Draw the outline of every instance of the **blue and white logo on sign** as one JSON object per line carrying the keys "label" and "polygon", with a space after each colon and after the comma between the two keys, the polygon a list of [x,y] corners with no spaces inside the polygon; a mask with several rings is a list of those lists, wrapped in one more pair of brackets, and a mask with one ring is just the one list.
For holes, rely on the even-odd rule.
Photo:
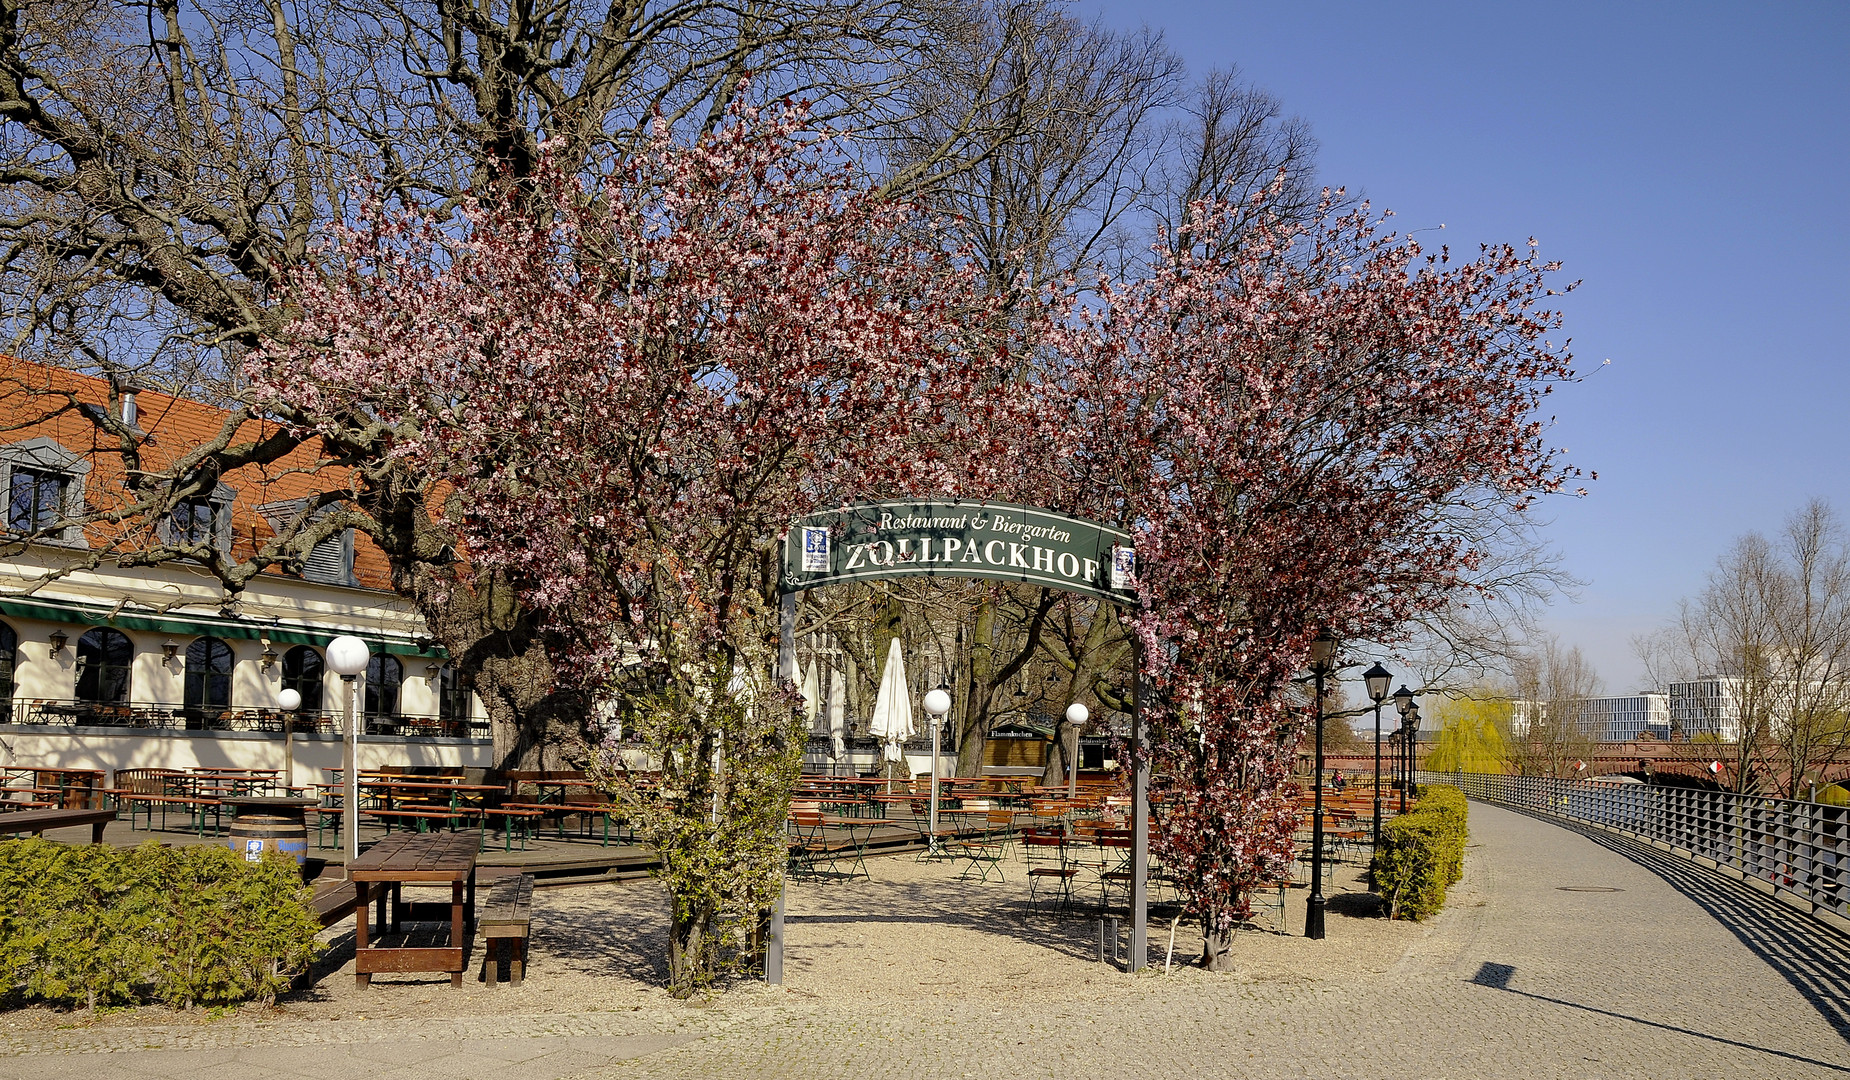
{"label": "blue and white logo on sign", "polygon": [[803,527],[802,532],[802,569],[806,572],[826,572],[831,569],[829,528],[823,527]]}
{"label": "blue and white logo on sign", "polygon": [[260,839],[246,839],[245,844],[245,850],[244,857],[246,861],[255,862],[261,861],[264,841]]}
{"label": "blue and white logo on sign", "polygon": [[1135,548],[1123,546],[1114,546],[1112,550],[1111,577],[1111,589],[1116,590],[1128,590],[1134,587],[1133,583],[1135,572]]}

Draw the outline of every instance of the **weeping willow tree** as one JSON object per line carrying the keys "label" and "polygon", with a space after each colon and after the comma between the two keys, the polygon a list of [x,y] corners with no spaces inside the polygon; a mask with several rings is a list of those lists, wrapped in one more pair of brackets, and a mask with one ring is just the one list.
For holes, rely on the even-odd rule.
{"label": "weeping willow tree", "polygon": [[1488,695],[1444,701],[1438,711],[1442,726],[1434,747],[1424,765],[1429,772],[1509,773],[1509,758],[1503,734],[1508,728],[1512,712],[1512,704],[1508,697]]}

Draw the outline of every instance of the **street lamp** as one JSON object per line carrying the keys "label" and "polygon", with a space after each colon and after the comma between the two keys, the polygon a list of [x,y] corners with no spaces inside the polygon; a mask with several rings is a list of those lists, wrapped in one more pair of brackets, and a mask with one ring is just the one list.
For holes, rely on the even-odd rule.
{"label": "street lamp", "polygon": [[1405,760],[1400,796],[1400,813],[1406,813],[1408,788],[1413,785],[1413,778],[1416,761],[1416,743],[1420,720],[1420,714],[1417,702],[1413,702],[1410,706],[1404,718],[1403,749]]}
{"label": "street lamp", "polygon": [[347,824],[349,865],[359,857],[358,822],[359,800],[358,767],[358,724],[355,697],[357,676],[367,669],[371,657],[368,645],[357,637],[343,635],[333,639],[326,648],[327,664],[343,679],[347,733],[344,767],[346,781],[343,813]]}
{"label": "street lamp", "polygon": [[1377,662],[1363,673],[1367,694],[1373,702],[1375,735],[1373,807],[1373,842],[1378,848],[1382,819],[1382,801],[1380,789],[1382,754],[1381,704],[1388,694],[1392,679],[1391,673]]}
{"label": "street lamp", "polygon": [[279,694],[278,703],[284,714],[283,725],[285,760],[285,788],[293,788],[293,723],[296,710],[300,708],[302,701],[300,693],[292,688],[286,688]]}
{"label": "street lamp", "polygon": [[929,829],[928,854],[934,856],[940,854],[938,846],[938,818],[940,747],[940,723],[952,705],[950,695],[943,687],[930,690],[924,697],[922,704],[931,721],[932,727],[931,784],[929,802]]}
{"label": "street lamp", "polygon": [[1324,680],[1331,667],[1336,642],[1325,629],[1311,642],[1310,661],[1314,677],[1316,714],[1312,870],[1311,894],[1308,901],[1305,934],[1307,938],[1321,940],[1325,935],[1325,898],[1322,891],[1323,844]]}
{"label": "street lamp", "polygon": [[1068,795],[1069,801],[1076,797],[1077,772],[1079,767],[1081,731],[1089,718],[1089,708],[1082,703],[1076,702],[1069,706],[1065,712],[1065,717],[1073,733],[1073,740],[1071,750],[1067,764],[1069,776]]}
{"label": "street lamp", "polygon": [[[1414,707],[1415,695],[1404,683],[1393,695],[1396,710],[1401,718],[1400,730],[1390,734],[1390,739],[1404,731],[1407,713]],[[1395,759],[1396,789],[1399,790],[1404,780],[1400,768],[1402,757],[1398,743],[1396,743]]]}

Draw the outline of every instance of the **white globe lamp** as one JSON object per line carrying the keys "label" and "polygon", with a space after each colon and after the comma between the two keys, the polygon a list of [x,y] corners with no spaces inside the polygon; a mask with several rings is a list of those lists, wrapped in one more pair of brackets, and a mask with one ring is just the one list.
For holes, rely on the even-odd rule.
{"label": "white globe lamp", "polygon": [[358,773],[359,769],[358,752],[359,723],[356,715],[355,678],[366,670],[371,657],[370,649],[364,640],[343,634],[330,641],[326,649],[327,664],[343,679],[345,692],[345,708],[348,739],[344,758],[345,790],[343,808],[348,844],[347,854],[349,865],[359,858],[358,811],[360,806]]}
{"label": "white globe lamp", "polygon": [[951,706],[951,698],[946,689],[939,687],[925,693],[922,703],[924,709],[932,721],[931,772],[928,825],[928,855],[939,856],[938,829],[939,770],[940,765],[941,743],[939,735],[939,724]]}
{"label": "white globe lamp", "polygon": [[1073,729],[1073,741],[1071,745],[1071,760],[1067,762],[1068,772],[1068,799],[1076,797],[1077,789],[1077,774],[1079,770],[1079,734],[1090,715],[1088,707],[1083,703],[1074,701],[1065,712],[1065,718]]}
{"label": "white globe lamp", "polygon": [[333,639],[326,648],[327,663],[337,675],[350,679],[364,672],[371,658],[370,649],[365,641],[357,637],[344,635]]}
{"label": "white globe lamp", "polygon": [[278,704],[285,713],[283,720],[284,778],[283,782],[286,789],[294,789],[293,732],[293,715],[301,705],[301,695],[294,689],[283,689],[278,698]]}

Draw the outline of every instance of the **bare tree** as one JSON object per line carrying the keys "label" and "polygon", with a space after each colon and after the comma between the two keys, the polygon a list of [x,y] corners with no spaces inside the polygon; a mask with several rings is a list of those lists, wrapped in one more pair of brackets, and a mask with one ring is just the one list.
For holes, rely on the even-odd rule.
{"label": "bare tree", "polygon": [[1841,523],[1827,503],[1814,499],[1788,519],[1781,535],[1781,568],[1774,626],[1775,645],[1779,677],[1773,685],[1774,716],[1770,734],[1779,747],[1785,768],[1784,794],[1794,798],[1850,744],[1850,725],[1846,725],[1846,708],[1850,706],[1850,555]]}
{"label": "bare tree", "polygon": [[[288,283],[308,263],[321,228],[347,214],[362,176],[381,199],[438,208],[532,174],[543,151],[590,170],[610,164],[658,117],[694,132],[714,126],[738,94],[807,98],[820,121],[877,129],[901,112],[900,94],[944,35],[971,24],[979,0],[581,0],[544,7],[425,0],[154,0],[0,0],[0,313],[14,351],[224,405],[232,412],[222,431],[181,455],[155,459],[117,405],[84,411],[53,394],[48,409],[76,411],[95,422],[102,453],[120,454],[137,487],[106,511],[113,521],[153,523],[240,470],[285,467],[324,473],[326,486],[275,536],[238,561],[196,546],[130,542],[155,529],[123,529],[121,543],[88,551],[81,564],[126,566],[195,557],[219,576],[231,599],[256,572],[299,565],[316,543],[349,527],[375,541],[392,563],[395,588],[417,606],[487,706],[503,763],[530,762],[576,732],[584,703],[555,684],[552,643],[520,604],[512,582],[470,570],[446,521],[467,508],[437,506],[441,492],[387,451],[404,433],[368,414],[323,417],[259,414],[245,404],[236,359],[289,324]],[[1015,130],[976,131],[994,111],[980,94],[947,129],[941,146],[912,160],[910,186],[947,182]],[[316,427],[332,432],[310,444],[291,433]],[[32,395],[44,388],[18,383],[7,390]]]}
{"label": "bare tree", "polygon": [[1846,711],[1850,704],[1850,550],[1841,524],[1828,504],[1814,499],[1791,516],[1774,540],[1753,531],[1740,537],[1711,571],[1703,592],[1681,604],[1675,625],[1637,644],[1661,680],[1710,689],[1704,726],[1734,724],[1733,740],[1714,739],[1717,756],[1727,764],[1727,779],[1742,792],[1771,788],[1794,798],[1850,745]]}
{"label": "bare tree", "polygon": [[[1172,124],[1170,138],[1174,148],[1164,161],[1162,182],[1149,208],[1166,229],[1172,248],[1180,243],[1183,227],[1200,228],[1195,208],[1202,203],[1222,203],[1242,210],[1221,223],[1217,244],[1234,244],[1260,220],[1256,216],[1300,220],[1314,210],[1322,193],[1316,181],[1315,159],[1318,146],[1305,120],[1284,116],[1282,104],[1270,93],[1241,79],[1238,69],[1214,70],[1204,78]],[[1263,200],[1254,196],[1272,190]],[[1195,243],[1207,240],[1196,234]]]}
{"label": "bare tree", "polygon": [[1599,693],[1599,678],[1578,647],[1563,648],[1558,640],[1550,636],[1517,661],[1514,673],[1514,711],[1511,753],[1521,774],[1572,778],[1580,772],[1576,765],[1590,761],[1600,737],[1585,702]]}
{"label": "bare tree", "polygon": [[1121,33],[1071,17],[1067,0],[988,1],[978,6],[971,23],[940,41],[930,61],[900,93],[914,115],[889,127],[885,145],[897,185],[926,186],[931,204],[948,214],[997,291],[1032,291],[1085,265],[1130,212],[1151,195],[1165,135],[1162,115],[1179,102],[1183,64],[1154,30]]}

